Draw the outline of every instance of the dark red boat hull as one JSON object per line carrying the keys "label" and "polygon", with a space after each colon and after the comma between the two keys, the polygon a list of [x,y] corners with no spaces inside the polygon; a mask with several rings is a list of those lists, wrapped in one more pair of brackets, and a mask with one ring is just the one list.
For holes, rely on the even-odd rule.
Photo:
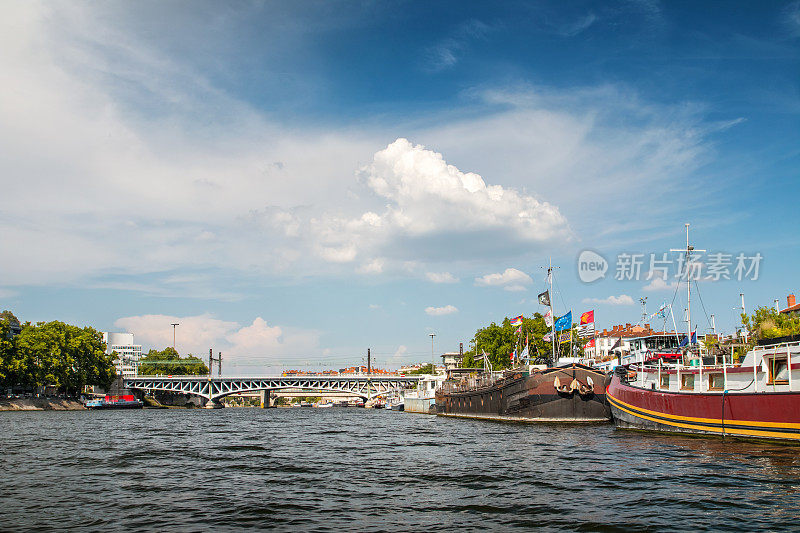
{"label": "dark red boat hull", "polygon": [[[521,374],[496,382],[490,386],[457,392],[438,391],[436,395],[436,410],[439,415],[456,417],[523,422],[584,423],[608,423],[612,417],[605,399],[605,386],[608,378],[604,373],[582,365],[573,365],[568,367],[551,368],[528,375]],[[559,392],[553,384],[556,377],[565,385],[576,379],[585,385],[590,378],[594,386],[583,392],[575,391]]]}
{"label": "dark red boat hull", "polygon": [[800,441],[800,392],[718,393],[692,393],[670,392],[640,388],[624,382],[614,375],[605,393],[617,427],[675,433],[692,433],[743,438],[774,439]]}

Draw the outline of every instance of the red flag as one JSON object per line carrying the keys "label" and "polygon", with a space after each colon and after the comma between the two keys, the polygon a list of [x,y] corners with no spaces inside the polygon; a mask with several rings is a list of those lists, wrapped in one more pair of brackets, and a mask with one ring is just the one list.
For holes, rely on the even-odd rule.
{"label": "red flag", "polygon": [[592,310],[593,311],[588,311],[583,313],[580,318],[580,325],[588,324],[594,322],[594,311]]}

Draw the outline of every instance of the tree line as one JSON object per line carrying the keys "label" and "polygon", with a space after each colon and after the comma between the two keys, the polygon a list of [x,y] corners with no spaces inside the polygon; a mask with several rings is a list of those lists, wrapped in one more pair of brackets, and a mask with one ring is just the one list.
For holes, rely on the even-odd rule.
{"label": "tree line", "polygon": [[1,388],[22,387],[28,389],[45,385],[57,387],[61,392],[77,394],[87,385],[96,385],[107,389],[115,378],[114,355],[106,354],[102,333],[89,326],[81,327],[59,321],[30,323],[21,323],[12,312],[5,310],[0,316],[0,384]]}
{"label": "tree line", "polygon": [[147,355],[140,360],[138,371],[138,375],[204,375],[209,373],[208,367],[204,364],[202,360],[190,354],[182,358],[173,347],[168,347],[160,351],[153,349],[150,350]]}

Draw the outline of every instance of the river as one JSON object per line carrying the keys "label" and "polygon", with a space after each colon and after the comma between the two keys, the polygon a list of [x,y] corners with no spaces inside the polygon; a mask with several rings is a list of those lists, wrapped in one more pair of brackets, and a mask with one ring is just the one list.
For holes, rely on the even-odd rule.
{"label": "river", "polygon": [[189,531],[209,530],[354,531],[511,530],[516,529],[607,531],[698,530],[797,530],[800,511],[800,458],[797,447],[625,432],[609,426],[580,427],[523,425],[451,419],[407,413],[358,409],[227,409],[217,410],[166,410],[79,412],[0,412],[0,530]]}

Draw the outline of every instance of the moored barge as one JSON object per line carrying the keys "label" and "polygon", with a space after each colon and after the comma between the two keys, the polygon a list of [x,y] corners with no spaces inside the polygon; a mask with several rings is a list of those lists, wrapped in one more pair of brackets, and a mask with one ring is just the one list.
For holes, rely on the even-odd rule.
{"label": "moored barge", "polygon": [[605,398],[605,392],[608,378],[606,374],[591,367],[576,363],[569,365],[540,369],[533,367],[508,370],[501,373],[488,373],[469,378],[446,381],[436,393],[436,413],[443,416],[523,422],[578,423],[605,423],[611,421],[611,413]]}
{"label": "moored barge", "polygon": [[674,433],[690,433],[742,438],[773,439],[800,442],[800,341],[767,344],[752,349],[740,364],[729,363],[725,355],[721,364],[687,367],[680,364],[674,366],[638,364],[627,370],[619,366],[608,387],[607,394],[617,428],[623,428]]}

